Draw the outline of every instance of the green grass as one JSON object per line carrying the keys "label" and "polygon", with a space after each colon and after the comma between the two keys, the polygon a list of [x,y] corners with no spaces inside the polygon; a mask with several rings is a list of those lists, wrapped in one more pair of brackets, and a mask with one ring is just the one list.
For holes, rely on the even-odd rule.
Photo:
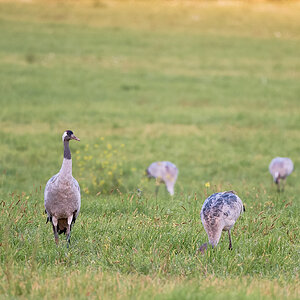
{"label": "green grass", "polygon": [[[96,1],[87,2],[57,1],[0,1],[0,141],[0,299],[51,299],[55,297],[69,299],[199,299],[296,299],[300,297],[299,276],[299,203],[298,167],[300,163],[299,69],[300,33],[299,2],[260,3],[177,1],[156,2]],[[72,232],[71,246],[68,250],[64,241],[56,248],[51,228],[43,212],[43,191],[46,181],[59,170],[62,159],[61,135],[65,129],[72,129],[82,142],[70,144],[73,157],[73,174],[82,186],[82,209]],[[217,248],[203,256],[197,254],[197,249],[207,238],[199,217],[203,201],[212,192],[234,189],[245,203],[246,212],[235,225],[233,232],[233,251],[228,251],[227,234],[223,235]],[[170,160],[179,167],[179,175],[173,200],[162,187],[157,200],[154,195],[155,183],[144,181],[144,170],[150,163],[158,160]],[[268,164],[274,156],[290,156],[295,164],[295,172],[288,178],[285,193],[277,194],[268,172]],[[110,176],[105,168],[105,175],[90,165],[110,154],[122,165],[122,183],[119,189],[106,194],[92,180],[109,182]],[[85,162],[84,155],[93,157],[91,161]],[[136,192],[138,187],[144,191],[140,197]],[[109,159],[108,169],[115,161]]]}

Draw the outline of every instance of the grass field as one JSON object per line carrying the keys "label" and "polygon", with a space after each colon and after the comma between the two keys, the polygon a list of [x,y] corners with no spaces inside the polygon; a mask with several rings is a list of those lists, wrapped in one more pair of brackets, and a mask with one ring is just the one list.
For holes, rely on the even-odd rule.
{"label": "grass field", "polygon": [[[300,299],[299,273],[299,236],[300,94],[300,2],[170,1],[2,1],[0,6],[0,299],[260,299]],[[82,209],[72,232],[71,246],[68,250],[64,241],[56,248],[50,224],[45,225],[43,190],[48,179],[60,169],[63,152],[61,136],[65,129],[71,129],[82,141],[71,143],[74,176],[82,187]],[[199,217],[200,210],[206,197],[215,191],[236,190],[246,207],[246,213],[240,217],[233,230],[233,251],[228,250],[227,234],[223,234],[218,247],[202,256],[195,251],[207,238]],[[144,170],[152,161],[169,160],[179,167],[179,175],[173,199],[161,186],[157,200],[154,195],[155,183],[144,179]],[[268,170],[268,164],[274,156],[289,156],[294,162],[296,171],[288,178],[285,193],[277,193]]]}

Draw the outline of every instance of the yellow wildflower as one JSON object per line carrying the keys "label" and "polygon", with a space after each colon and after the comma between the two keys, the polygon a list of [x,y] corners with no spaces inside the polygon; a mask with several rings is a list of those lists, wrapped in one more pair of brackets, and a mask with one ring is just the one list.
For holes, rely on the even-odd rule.
{"label": "yellow wildflower", "polygon": [[210,188],[210,182],[206,182],[205,185],[206,188]]}

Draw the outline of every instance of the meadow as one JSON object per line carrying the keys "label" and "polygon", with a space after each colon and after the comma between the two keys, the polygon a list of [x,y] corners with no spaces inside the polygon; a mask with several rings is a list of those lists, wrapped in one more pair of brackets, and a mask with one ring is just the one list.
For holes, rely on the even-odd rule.
{"label": "meadow", "polygon": [[[0,299],[264,299],[300,299],[299,268],[299,234],[300,96],[300,1],[261,2],[215,1],[8,1],[0,0],[0,293]],[[61,136],[66,129],[71,129],[82,141],[70,143],[73,161],[73,176],[79,180],[82,192],[82,205],[79,217],[72,230],[71,246],[68,250],[62,235],[59,246],[55,245],[51,226],[45,222],[43,190],[48,179],[60,170],[63,154]],[[207,238],[199,216],[204,199],[213,192],[235,190],[244,203],[247,211],[238,219],[232,232],[233,250],[228,250],[227,233],[223,235],[217,248],[201,255],[196,251]],[[154,193],[156,183],[145,179],[144,171],[152,161],[169,160],[178,166],[179,174],[173,199],[161,186],[157,199]],[[274,156],[287,156],[293,160],[296,170],[288,177],[284,193],[277,193],[268,170],[269,163]]]}

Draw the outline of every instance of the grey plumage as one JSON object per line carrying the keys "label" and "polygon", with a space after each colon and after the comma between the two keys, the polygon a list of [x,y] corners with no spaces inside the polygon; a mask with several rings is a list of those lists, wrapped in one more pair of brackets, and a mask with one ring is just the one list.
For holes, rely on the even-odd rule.
{"label": "grey plumage", "polygon": [[[240,198],[232,191],[222,192],[213,194],[206,199],[202,207],[200,215],[202,223],[207,234],[209,240],[209,244],[213,247],[217,246],[221,236],[222,231],[228,231],[229,239],[229,249],[232,249],[231,236],[230,231],[233,226],[238,218],[242,213],[245,209],[243,204]],[[201,246],[199,250],[203,253],[207,249],[207,245],[206,243]]]}
{"label": "grey plumage", "polygon": [[290,158],[282,157],[275,157],[271,162],[269,166],[269,171],[271,174],[275,183],[277,184],[278,188],[279,191],[280,189],[280,184],[281,180],[285,180],[287,176],[288,176],[292,173],[294,166],[292,161]]}
{"label": "grey plumage", "polygon": [[79,140],[73,133],[72,131],[68,130],[62,135],[64,146],[64,159],[60,171],[47,182],[44,193],[44,198],[45,210],[47,214],[47,222],[50,221],[52,225],[56,243],[58,243],[58,234],[65,233],[67,237],[68,245],[70,241],[70,234],[72,225],[78,216],[80,209],[81,202],[80,189],[79,185],[75,178],[72,175],[72,164],[71,153],[69,147],[69,140]]}
{"label": "grey plumage", "polygon": [[150,165],[147,169],[146,172],[148,176],[148,177],[152,177],[156,178],[158,184],[161,183],[165,183],[167,189],[170,194],[170,195],[174,195],[174,186],[176,182],[178,174],[178,170],[176,166],[172,163],[167,161],[163,161],[161,162],[155,162]]}

